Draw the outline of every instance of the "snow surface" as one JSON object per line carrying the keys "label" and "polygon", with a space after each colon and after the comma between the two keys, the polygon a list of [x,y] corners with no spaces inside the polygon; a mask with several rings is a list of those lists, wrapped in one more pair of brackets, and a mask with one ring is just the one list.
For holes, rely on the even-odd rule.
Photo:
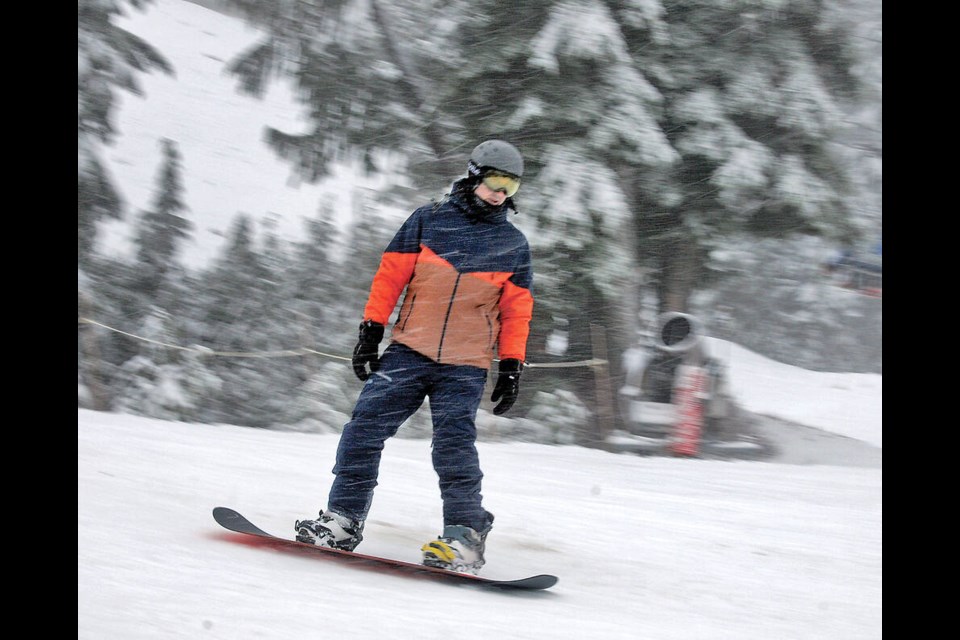
{"label": "snow surface", "polygon": [[[706,337],[705,342],[709,354],[726,364],[726,372],[732,394],[743,407],[753,413],[770,416],[863,441],[882,448],[882,374],[827,373],[810,371],[773,361],[727,341]],[[809,402],[797,400],[810,398]]]}
{"label": "snow surface", "polygon": [[[221,505],[236,508],[268,531],[292,537],[293,520],[313,515],[324,506],[338,437],[234,427],[177,423],[78,409],[78,639],[191,638],[509,639],[621,638],[668,639],[872,639],[882,637],[882,467],[855,459],[827,465],[641,457],[566,446],[481,441],[485,504],[498,518],[488,540],[486,576],[512,578],[538,573],[556,573],[561,581],[546,593],[505,593],[363,569],[355,566],[239,544],[214,523],[210,510]],[[264,123],[295,131],[301,114],[282,85],[261,102],[232,93],[235,82],[222,73],[223,63],[257,37],[238,21],[181,0],[156,0],[145,13],[133,12],[123,25],[161,49],[177,69],[177,77],[143,76],[144,98],[124,96],[117,119],[121,135],[109,158],[118,183],[134,210],[148,206],[160,164],[159,137],[176,139],[184,158],[186,197],[198,235],[183,256],[192,267],[205,263],[236,212],[274,215],[281,234],[299,235],[301,217],[315,215],[319,201],[350,211],[331,184],[355,179],[348,173],[318,186],[287,184],[290,169],[267,152],[261,140]],[[776,363],[729,343],[713,341],[710,353],[725,361],[733,398],[749,411],[794,422],[870,447],[882,447],[882,376],[815,373]],[[420,545],[440,533],[441,508],[427,440],[402,439],[387,442],[377,494],[360,551],[418,562]],[[103,242],[114,249],[128,240],[128,223],[110,228]]]}
{"label": "snow surface", "polygon": [[[486,507],[496,514],[483,574],[504,579],[551,572],[561,581],[546,593],[507,593],[372,570],[348,564],[240,544],[212,521],[212,507],[230,505],[273,534],[292,536],[293,520],[314,515],[325,503],[338,436],[268,431],[234,426],[173,423],[125,415],[78,410],[78,639],[348,637],[353,640],[481,638],[808,639],[873,639],[882,637],[882,468],[840,464],[829,465],[641,457],[576,447],[499,442],[479,442]],[[882,426],[882,376],[869,374],[822,374],[782,365],[727,343],[728,368],[736,401],[746,407],[770,407],[782,418],[880,445]],[[402,439],[402,432],[387,443],[378,488],[360,551],[418,562],[420,545],[440,533],[441,507],[427,440]]]}

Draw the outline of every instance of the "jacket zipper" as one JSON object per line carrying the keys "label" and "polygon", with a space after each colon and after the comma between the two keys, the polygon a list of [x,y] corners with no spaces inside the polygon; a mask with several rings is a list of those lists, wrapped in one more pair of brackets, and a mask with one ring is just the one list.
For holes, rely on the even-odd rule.
{"label": "jacket zipper", "polygon": [[409,319],[412,315],[417,295],[414,294],[410,302],[406,316],[403,319],[402,323],[400,327],[401,330],[405,329],[405,327]]}
{"label": "jacket zipper", "polygon": [[438,346],[437,359],[438,363],[442,362],[441,356],[445,334],[455,299],[456,294],[462,274],[461,275],[458,271],[456,280],[451,295],[443,325]]}
{"label": "jacket zipper", "polygon": [[487,345],[488,343],[488,348],[493,349],[495,345],[494,346],[493,324],[489,314],[485,312],[484,316],[486,320],[488,327],[488,338]]}

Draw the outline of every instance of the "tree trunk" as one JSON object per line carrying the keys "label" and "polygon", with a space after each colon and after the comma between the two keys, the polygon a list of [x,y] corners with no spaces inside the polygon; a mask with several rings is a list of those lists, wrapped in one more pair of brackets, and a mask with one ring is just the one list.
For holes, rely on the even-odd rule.
{"label": "tree trunk", "polygon": [[590,324],[593,356],[594,360],[601,360],[605,363],[592,366],[595,380],[596,401],[595,405],[596,427],[596,437],[594,447],[606,441],[607,436],[615,429],[615,411],[612,387],[609,374],[608,351],[605,331],[602,325],[596,324]]}
{"label": "tree trunk", "polygon": [[681,234],[665,243],[661,261],[661,274],[658,294],[661,313],[668,312],[687,312],[689,298],[694,288],[699,271],[698,252],[695,240],[687,235]]}
{"label": "tree trunk", "polygon": [[87,361],[86,366],[83,367],[84,377],[84,382],[89,390],[91,395],[93,409],[99,411],[106,411],[109,404],[106,390],[101,382],[100,369],[100,352],[94,325],[82,321],[91,316],[92,305],[86,295],[78,293],[78,311],[81,315],[80,332],[84,355]]}

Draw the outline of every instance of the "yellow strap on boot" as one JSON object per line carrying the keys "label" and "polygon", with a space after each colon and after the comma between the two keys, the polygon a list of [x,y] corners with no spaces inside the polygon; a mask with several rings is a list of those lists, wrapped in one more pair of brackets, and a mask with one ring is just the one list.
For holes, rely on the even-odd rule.
{"label": "yellow strap on boot", "polygon": [[427,543],[423,545],[421,550],[426,553],[430,553],[440,560],[444,562],[452,563],[456,558],[456,551],[445,542],[441,540],[435,540]]}

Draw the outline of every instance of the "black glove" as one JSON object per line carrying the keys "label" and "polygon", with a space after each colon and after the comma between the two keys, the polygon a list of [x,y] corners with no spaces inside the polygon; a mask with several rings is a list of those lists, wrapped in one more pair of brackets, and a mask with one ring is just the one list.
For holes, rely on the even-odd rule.
{"label": "black glove", "polygon": [[519,381],[523,363],[517,359],[509,358],[500,361],[498,378],[490,400],[495,402],[503,398],[494,409],[494,415],[502,415],[512,407],[517,399],[519,392]]}
{"label": "black glove", "polygon": [[[362,381],[366,381],[371,373],[376,372],[380,367],[378,348],[384,334],[384,325],[371,320],[367,320],[359,325],[359,340],[353,352],[352,363],[355,374]],[[365,370],[369,363],[370,373]]]}

